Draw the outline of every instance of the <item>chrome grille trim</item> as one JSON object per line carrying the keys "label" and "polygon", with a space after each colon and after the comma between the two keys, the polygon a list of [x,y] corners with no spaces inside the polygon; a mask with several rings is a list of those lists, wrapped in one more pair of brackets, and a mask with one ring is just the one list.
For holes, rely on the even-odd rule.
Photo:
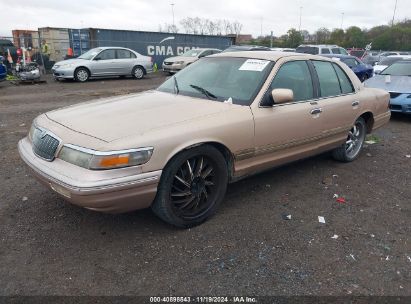
{"label": "chrome grille trim", "polygon": [[60,144],[60,140],[55,135],[48,131],[44,129],[40,128],[36,126],[33,133],[32,144],[32,148],[34,153],[39,157],[45,160],[49,161],[53,161],[56,155],[57,150]]}

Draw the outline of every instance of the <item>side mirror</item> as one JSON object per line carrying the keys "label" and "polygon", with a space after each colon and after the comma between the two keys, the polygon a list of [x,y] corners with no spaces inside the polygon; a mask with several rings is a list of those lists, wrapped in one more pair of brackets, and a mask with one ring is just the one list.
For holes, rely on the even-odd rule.
{"label": "side mirror", "polygon": [[273,100],[275,104],[280,104],[285,103],[292,102],[294,98],[293,97],[293,92],[291,89],[287,89],[279,88],[281,89],[276,89],[272,90],[271,95]]}

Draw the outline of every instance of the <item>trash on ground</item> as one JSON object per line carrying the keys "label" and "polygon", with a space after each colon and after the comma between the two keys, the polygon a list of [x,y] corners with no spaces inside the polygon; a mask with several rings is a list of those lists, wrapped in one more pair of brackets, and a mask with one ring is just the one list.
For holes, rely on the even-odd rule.
{"label": "trash on ground", "polygon": [[339,236],[335,234],[330,238],[334,239],[338,239]]}
{"label": "trash on ground", "polygon": [[318,216],[318,220],[320,223],[324,223],[325,225],[325,218],[322,216]]}
{"label": "trash on ground", "polygon": [[386,259],[384,260],[388,261],[389,260],[389,256],[386,256]]}
{"label": "trash on ground", "polygon": [[291,214],[282,214],[282,218],[285,220],[291,220],[292,216],[291,218]]}
{"label": "trash on ground", "polygon": [[373,155],[370,153],[366,153],[367,158],[368,157],[371,157]]}
{"label": "trash on ground", "polygon": [[339,197],[335,200],[339,203],[346,203],[346,202],[345,198],[341,197]]}
{"label": "trash on ground", "polygon": [[22,201],[27,201],[28,199],[28,197],[24,196],[22,199]]}
{"label": "trash on ground", "polygon": [[411,158],[411,155],[406,155],[405,154],[406,158]]}
{"label": "trash on ground", "polygon": [[372,140],[366,140],[365,143],[371,145],[376,143],[376,141]]}
{"label": "trash on ground", "polygon": [[407,258],[411,263],[411,257],[409,256],[407,256]]}
{"label": "trash on ground", "polygon": [[340,197],[339,196],[338,194],[334,194],[333,197],[334,198],[336,199]]}
{"label": "trash on ground", "polygon": [[356,259],[353,254],[350,254],[350,256],[355,262],[356,260]]}

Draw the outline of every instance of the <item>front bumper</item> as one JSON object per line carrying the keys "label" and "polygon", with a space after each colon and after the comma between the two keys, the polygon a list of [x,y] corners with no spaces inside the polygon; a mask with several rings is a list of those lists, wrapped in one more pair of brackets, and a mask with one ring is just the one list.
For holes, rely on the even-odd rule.
{"label": "front bumper", "polygon": [[163,63],[162,68],[164,72],[175,73],[176,73],[184,68],[184,65],[182,64],[173,64],[167,65]]}
{"label": "front bumper", "polygon": [[393,112],[403,113],[407,114],[411,114],[411,98],[407,96],[411,96],[411,94],[402,94],[394,98],[391,97],[390,102],[390,110]]}
{"label": "front bumper", "polygon": [[88,170],[68,163],[57,158],[51,162],[43,160],[36,156],[33,152],[31,143],[27,137],[19,141],[18,147],[19,153],[24,162],[31,168],[34,173],[35,177],[47,187],[51,189],[65,199],[74,204],[92,210],[110,213],[120,213],[149,207],[154,199],[157,191],[157,187],[161,176],[161,170],[150,172],[130,175],[132,167],[128,168],[109,170]]}
{"label": "front bumper", "polygon": [[74,79],[74,73],[75,67],[67,67],[69,68],[59,67],[57,68],[53,67],[52,70],[53,76],[58,79]]}

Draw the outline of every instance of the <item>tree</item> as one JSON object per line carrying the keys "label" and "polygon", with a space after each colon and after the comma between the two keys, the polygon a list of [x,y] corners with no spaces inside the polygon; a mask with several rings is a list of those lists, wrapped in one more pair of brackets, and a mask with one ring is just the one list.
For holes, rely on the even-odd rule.
{"label": "tree", "polygon": [[315,33],[316,38],[316,42],[319,44],[326,44],[330,37],[330,31],[326,28],[323,27],[323,28],[318,29]]}
{"label": "tree", "polygon": [[364,48],[367,44],[364,33],[359,27],[355,26],[351,26],[346,30],[345,41],[344,45],[347,47],[351,47]]}
{"label": "tree", "polygon": [[345,37],[345,35],[344,30],[340,29],[333,29],[330,35],[330,37],[329,41],[331,44],[335,44],[340,46],[344,45]]}
{"label": "tree", "polygon": [[303,37],[302,37],[301,33],[294,28],[288,29],[286,41],[285,45],[288,47],[295,48],[299,46],[303,41]]}

